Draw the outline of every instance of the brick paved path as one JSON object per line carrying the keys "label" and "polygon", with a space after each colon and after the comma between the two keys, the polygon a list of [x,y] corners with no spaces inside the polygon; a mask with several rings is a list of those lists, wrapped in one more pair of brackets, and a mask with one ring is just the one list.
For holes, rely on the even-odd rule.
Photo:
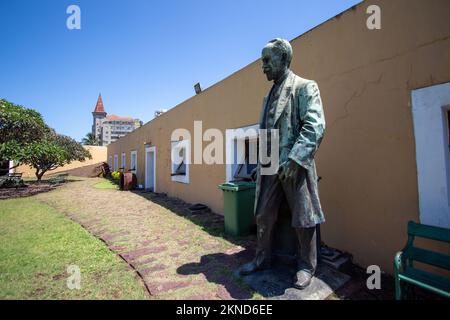
{"label": "brick paved path", "polygon": [[239,299],[262,298],[233,276],[232,272],[236,267],[252,258],[254,252],[251,239],[236,240],[223,238],[223,221],[221,217],[212,213],[204,213],[193,215],[188,211],[184,202],[149,193],[125,192],[109,189],[98,189],[93,186],[102,179],[87,179],[82,181],[72,182],[51,192],[39,195],[36,197],[64,213],[103,241],[137,271],[142,278],[152,298],[161,299]]}

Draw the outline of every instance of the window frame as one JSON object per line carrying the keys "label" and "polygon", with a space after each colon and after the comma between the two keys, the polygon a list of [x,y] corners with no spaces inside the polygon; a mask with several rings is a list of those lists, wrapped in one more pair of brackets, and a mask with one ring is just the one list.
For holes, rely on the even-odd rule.
{"label": "window frame", "polygon": [[126,169],[126,153],[124,152],[122,152],[121,158],[121,162],[123,170],[125,171]]}
{"label": "window frame", "polygon": [[[249,164],[250,150],[250,143],[255,141],[256,139],[256,148],[257,158],[258,156],[258,149],[259,137],[255,138],[246,138],[244,142],[245,144],[245,148],[244,152],[245,152],[244,158],[245,156],[244,162],[246,163],[237,163],[232,165],[234,166],[232,169],[232,175],[233,181],[241,181],[239,180],[250,181],[251,179],[251,173],[248,173],[248,166],[251,165],[256,165],[257,167],[257,164]],[[242,174],[241,175],[241,171],[246,172]],[[235,139],[236,143],[238,142]]]}
{"label": "window frame", "polygon": [[118,171],[119,169],[119,167],[118,154],[114,154],[114,170],[112,171]]}
{"label": "window frame", "polygon": [[256,140],[258,144],[259,134],[259,124],[256,124],[243,127],[235,128],[235,130],[241,129],[245,132],[250,129],[255,130],[253,135],[248,135],[242,134],[234,135],[229,141],[227,138],[226,145],[226,150],[227,154],[233,154],[234,156],[231,163],[226,164],[226,182],[236,181],[235,174],[237,170],[241,167],[246,166],[246,164],[239,164],[237,160],[239,156],[235,152],[237,153],[237,145],[238,141],[247,140],[247,138],[249,142]]}
{"label": "window frame", "polygon": [[[132,150],[130,153],[130,172],[131,172],[137,175],[138,161],[137,154],[137,150]],[[133,158],[133,154],[135,157],[135,164],[133,169],[133,162],[132,164]]]}
{"label": "window frame", "polygon": [[[190,154],[190,140],[182,140],[180,141],[172,141],[171,144],[171,160],[170,158],[171,164],[170,166],[171,170],[171,179],[172,181],[186,184],[189,184],[189,180]],[[173,153],[177,151],[174,150],[180,149],[181,148],[185,149],[184,156],[186,162],[185,165],[185,173],[183,174],[176,174],[173,169],[175,164],[172,157]],[[181,164],[178,165],[181,166]]]}
{"label": "window frame", "polygon": [[450,228],[450,217],[448,214],[450,207],[450,150],[448,144],[448,116],[447,112],[450,108],[450,82],[412,90],[411,92],[412,112],[416,157],[416,161],[419,203],[419,222],[427,225]]}

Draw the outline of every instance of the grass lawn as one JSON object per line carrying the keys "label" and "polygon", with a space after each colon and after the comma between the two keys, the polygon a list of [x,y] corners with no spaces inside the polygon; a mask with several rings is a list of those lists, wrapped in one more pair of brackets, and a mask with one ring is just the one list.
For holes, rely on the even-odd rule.
{"label": "grass lawn", "polygon": [[[126,263],[108,249],[104,243],[91,235],[79,225],[73,222],[55,209],[32,197],[7,200],[0,200],[0,299],[148,299],[149,297],[140,279]],[[71,275],[66,269],[71,265],[79,266],[81,273],[81,289],[68,289],[67,281]]]}
{"label": "grass lawn", "polygon": [[108,180],[107,180],[100,182],[94,185],[95,188],[102,189],[119,189],[119,186],[116,184],[115,184]]}

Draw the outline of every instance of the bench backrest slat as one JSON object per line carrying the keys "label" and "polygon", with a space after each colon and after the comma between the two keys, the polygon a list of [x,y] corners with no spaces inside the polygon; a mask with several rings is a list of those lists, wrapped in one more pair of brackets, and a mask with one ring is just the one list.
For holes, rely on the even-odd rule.
{"label": "bench backrest slat", "polygon": [[445,242],[450,243],[450,229],[419,224],[409,220],[408,227],[408,235],[415,237],[415,236]]}
{"label": "bench backrest slat", "polygon": [[445,254],[432,251],[416,247],[409,247],[405,252],[407,259],[409,259],[431,265],[448,270],[450,270],[450,255]]}

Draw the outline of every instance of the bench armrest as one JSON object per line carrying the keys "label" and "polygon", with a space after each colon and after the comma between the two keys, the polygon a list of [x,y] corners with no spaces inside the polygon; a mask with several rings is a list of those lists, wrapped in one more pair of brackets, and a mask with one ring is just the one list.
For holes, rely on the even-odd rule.
{"label": "bench armrest", "polygon": [[396,272],[400,271],[403,267],[402,257],[403,255],[403,251],[398,251],[400,252],[397,252],[394,258],[394,272]]}

